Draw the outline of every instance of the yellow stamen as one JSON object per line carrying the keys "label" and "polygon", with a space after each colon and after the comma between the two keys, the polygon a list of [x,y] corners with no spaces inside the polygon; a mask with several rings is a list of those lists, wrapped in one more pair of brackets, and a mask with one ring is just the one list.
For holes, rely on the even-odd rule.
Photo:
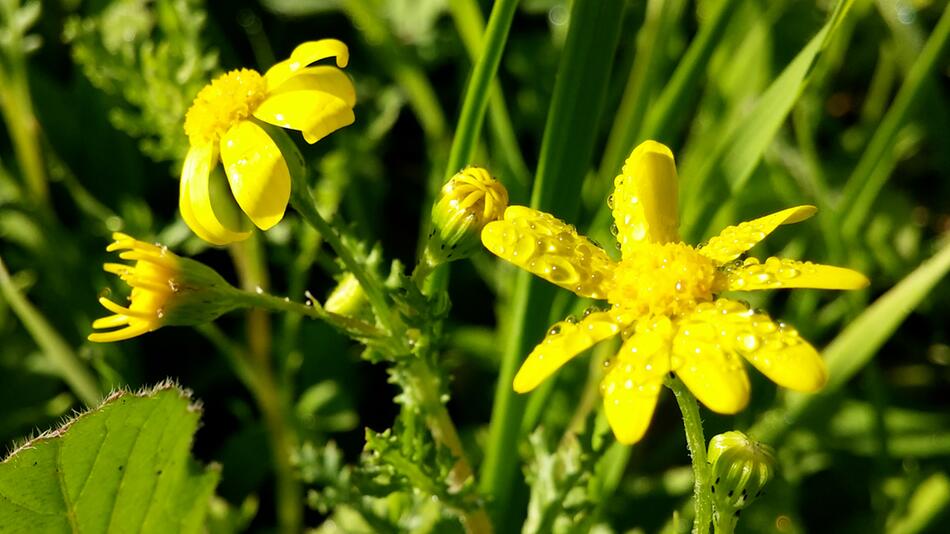
{"label": "yellow stamen", "polygon": [[715,263],[700,254],[691,246],[681,243],[670,243],[662,244],[642,242],[632,244],[635,250],[619,263],[614,272],[614,280],[606,299],[611,303],[634,311],[638,314],[676,316],[692,310],[698,303],[711,301],[717,273]]}
{"label": "yellow stamen", "polygon": [[199,92],[186,115],[184,128],[192,146],[216,142],[234,125],[250,116],[265,98],[267,87],[263,77],[254,70],[241,69],[231,71],[217,78]]}

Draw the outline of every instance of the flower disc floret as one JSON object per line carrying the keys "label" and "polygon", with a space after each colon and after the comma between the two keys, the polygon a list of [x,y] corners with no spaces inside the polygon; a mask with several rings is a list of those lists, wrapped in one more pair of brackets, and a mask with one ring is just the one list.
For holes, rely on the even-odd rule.
{"label": "flower disc floret", "polygon": [[218,141],[233,125],[248,118],[265,98],[267,87],[262,75],[252,69],[241,69],[228,72],[218,77],[200,91],[186,114],[184,128],[191,145],[199,145]]}
{"label": "flower disc floret", "polygon": [[611,304],[627,308],[639,315],[656,315],[677,316],[689,312],[700,303],[712,301],[717,270],[713,262],[699,253],[691,246],[681,243],[639,243],[633,251],[615,267],[613,281],[606,298]]}

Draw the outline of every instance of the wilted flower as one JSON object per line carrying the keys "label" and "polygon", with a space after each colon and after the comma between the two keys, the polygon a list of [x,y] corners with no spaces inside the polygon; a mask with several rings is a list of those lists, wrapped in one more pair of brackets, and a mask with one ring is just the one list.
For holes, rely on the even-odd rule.
{"label": "wilted flower", "polygon": [[619,442],[633,443],[642,438],[653,414],[663,379],[673,371],[702,403],[719,413],[734,413],[745,407],[749,398],[749,381],[740,356],[781,386],[800,391],[815,391],[826,382],[826,369],[820,356],[793,328],[739,302],[716,296],[722,291],[788,288],[861,289],[869,283],[863,275],[848,269],[778,258],[736,260],[780,225],[802,221],[816,212],[813,206],[798,206],[726,229],[697,249],[678,241],[676,168],[671,150],[659,143],[648,140],[633,151],[615,182],[615,189],[609,200],[622,259],[613,262],[601,248],[556,217],[524,206],[510,206],[502,220],[487,224],[481,234],[483,244],[497,256],[583,297],[608,300],[609,309],[590,308],[579,321],[571,317],[552,326],[544,340],[530,353],[513,381],[516,392],[529,392],[570,359],[601,340],[620,334],[625,341],[616,356],[608,361],[601,387],[607,419]]}
{"label": "wilted flower", "polygon": [[129,339],[167,325],[196,325],[208,322],[241,305],[236,298],[237,291],[212,269],[194,260],[177,256],[165,247],[136,240],[128,235],[118,232],[113,234],[114,241],[106,249],[111,252],[122,251],[118,256],[135,264],[111,263],[103,264],[106,271],[117,275],[132,288],[127,308],[101,296],[98,301],[114,315],[95,320],[92,325],[95,330],[114,329],[90,334],[87,339],[94,342],[109,342]]}
{"label": "wilted flower", "polygon": [[[249,235],[243,213],[258,227],[266,231],[282,219],[291,194],[291,179],[285,156],[259,121],[284,128],[300,130],[308,143],[314,143],[336,130],[354,122],[355,91],[352,82],[340,69],[332,66],[307,66],[320,60],[335,56],[337,67],[345,67],[348,61],[348,49],[342,42],[331,39],[303,43],[294,50],[289,58],[272,66],[263,76],[251,69],[235,70],[222,75],[201,90],[187,113],[184,126],[190,145],[182,171],[180,190],[180,211],[186,223],[198,236],[212,244],[221,245],[244,239]],[[223,179],[214,172],[219,159],[223,165],[231,193],[223,186]]]}

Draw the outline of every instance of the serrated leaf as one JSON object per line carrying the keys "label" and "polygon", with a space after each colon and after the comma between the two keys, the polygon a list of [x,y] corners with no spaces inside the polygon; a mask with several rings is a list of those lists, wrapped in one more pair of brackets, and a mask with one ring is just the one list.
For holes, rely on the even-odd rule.
{"label": "serrated leaf", "polygon": [[201,467],[188,454],[201,414],[184,392],[175,386],[165,384],[143,394],[116,392],[97,408],[78,416],[57,429],[43,434],[18,448],[0,464],[0,533],[33,532],[56,533],[61,532],[200,532],[208,505],[219,477],[217,470]]}

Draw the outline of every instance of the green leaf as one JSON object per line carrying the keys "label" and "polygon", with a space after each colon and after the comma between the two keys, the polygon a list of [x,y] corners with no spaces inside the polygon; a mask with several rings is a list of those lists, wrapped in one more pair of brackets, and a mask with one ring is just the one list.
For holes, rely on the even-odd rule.
{"label": "green leaf", "polygon": [[198,532],[202,530],[206,510],[219,476],[216,468],[203,468],[190,457],[189,448],[200,417],[200,409],[192,403],[186,393],[174,385],[163,383],[148,391],[135,394],[123,391],[112,394],[96,409],[80,415],[55,430],[46,432],[22,445],[0,464],[0,530],[7,532]]}
{"label": "green leaf", "polygon": [[722,136],[715,150],[698,174],[690,178],[681,190],[690,197],[684,199],[683,236],[696,237],[695,233],[703,229],[695,227],[698,223],[710,221],[720,199],[736,193],[744,187],[807,84],[808,76],[821,52],[825,49],[852,4],[852,0],[841,0],[825,25],[794,58],[761,96],[743,121]]}

